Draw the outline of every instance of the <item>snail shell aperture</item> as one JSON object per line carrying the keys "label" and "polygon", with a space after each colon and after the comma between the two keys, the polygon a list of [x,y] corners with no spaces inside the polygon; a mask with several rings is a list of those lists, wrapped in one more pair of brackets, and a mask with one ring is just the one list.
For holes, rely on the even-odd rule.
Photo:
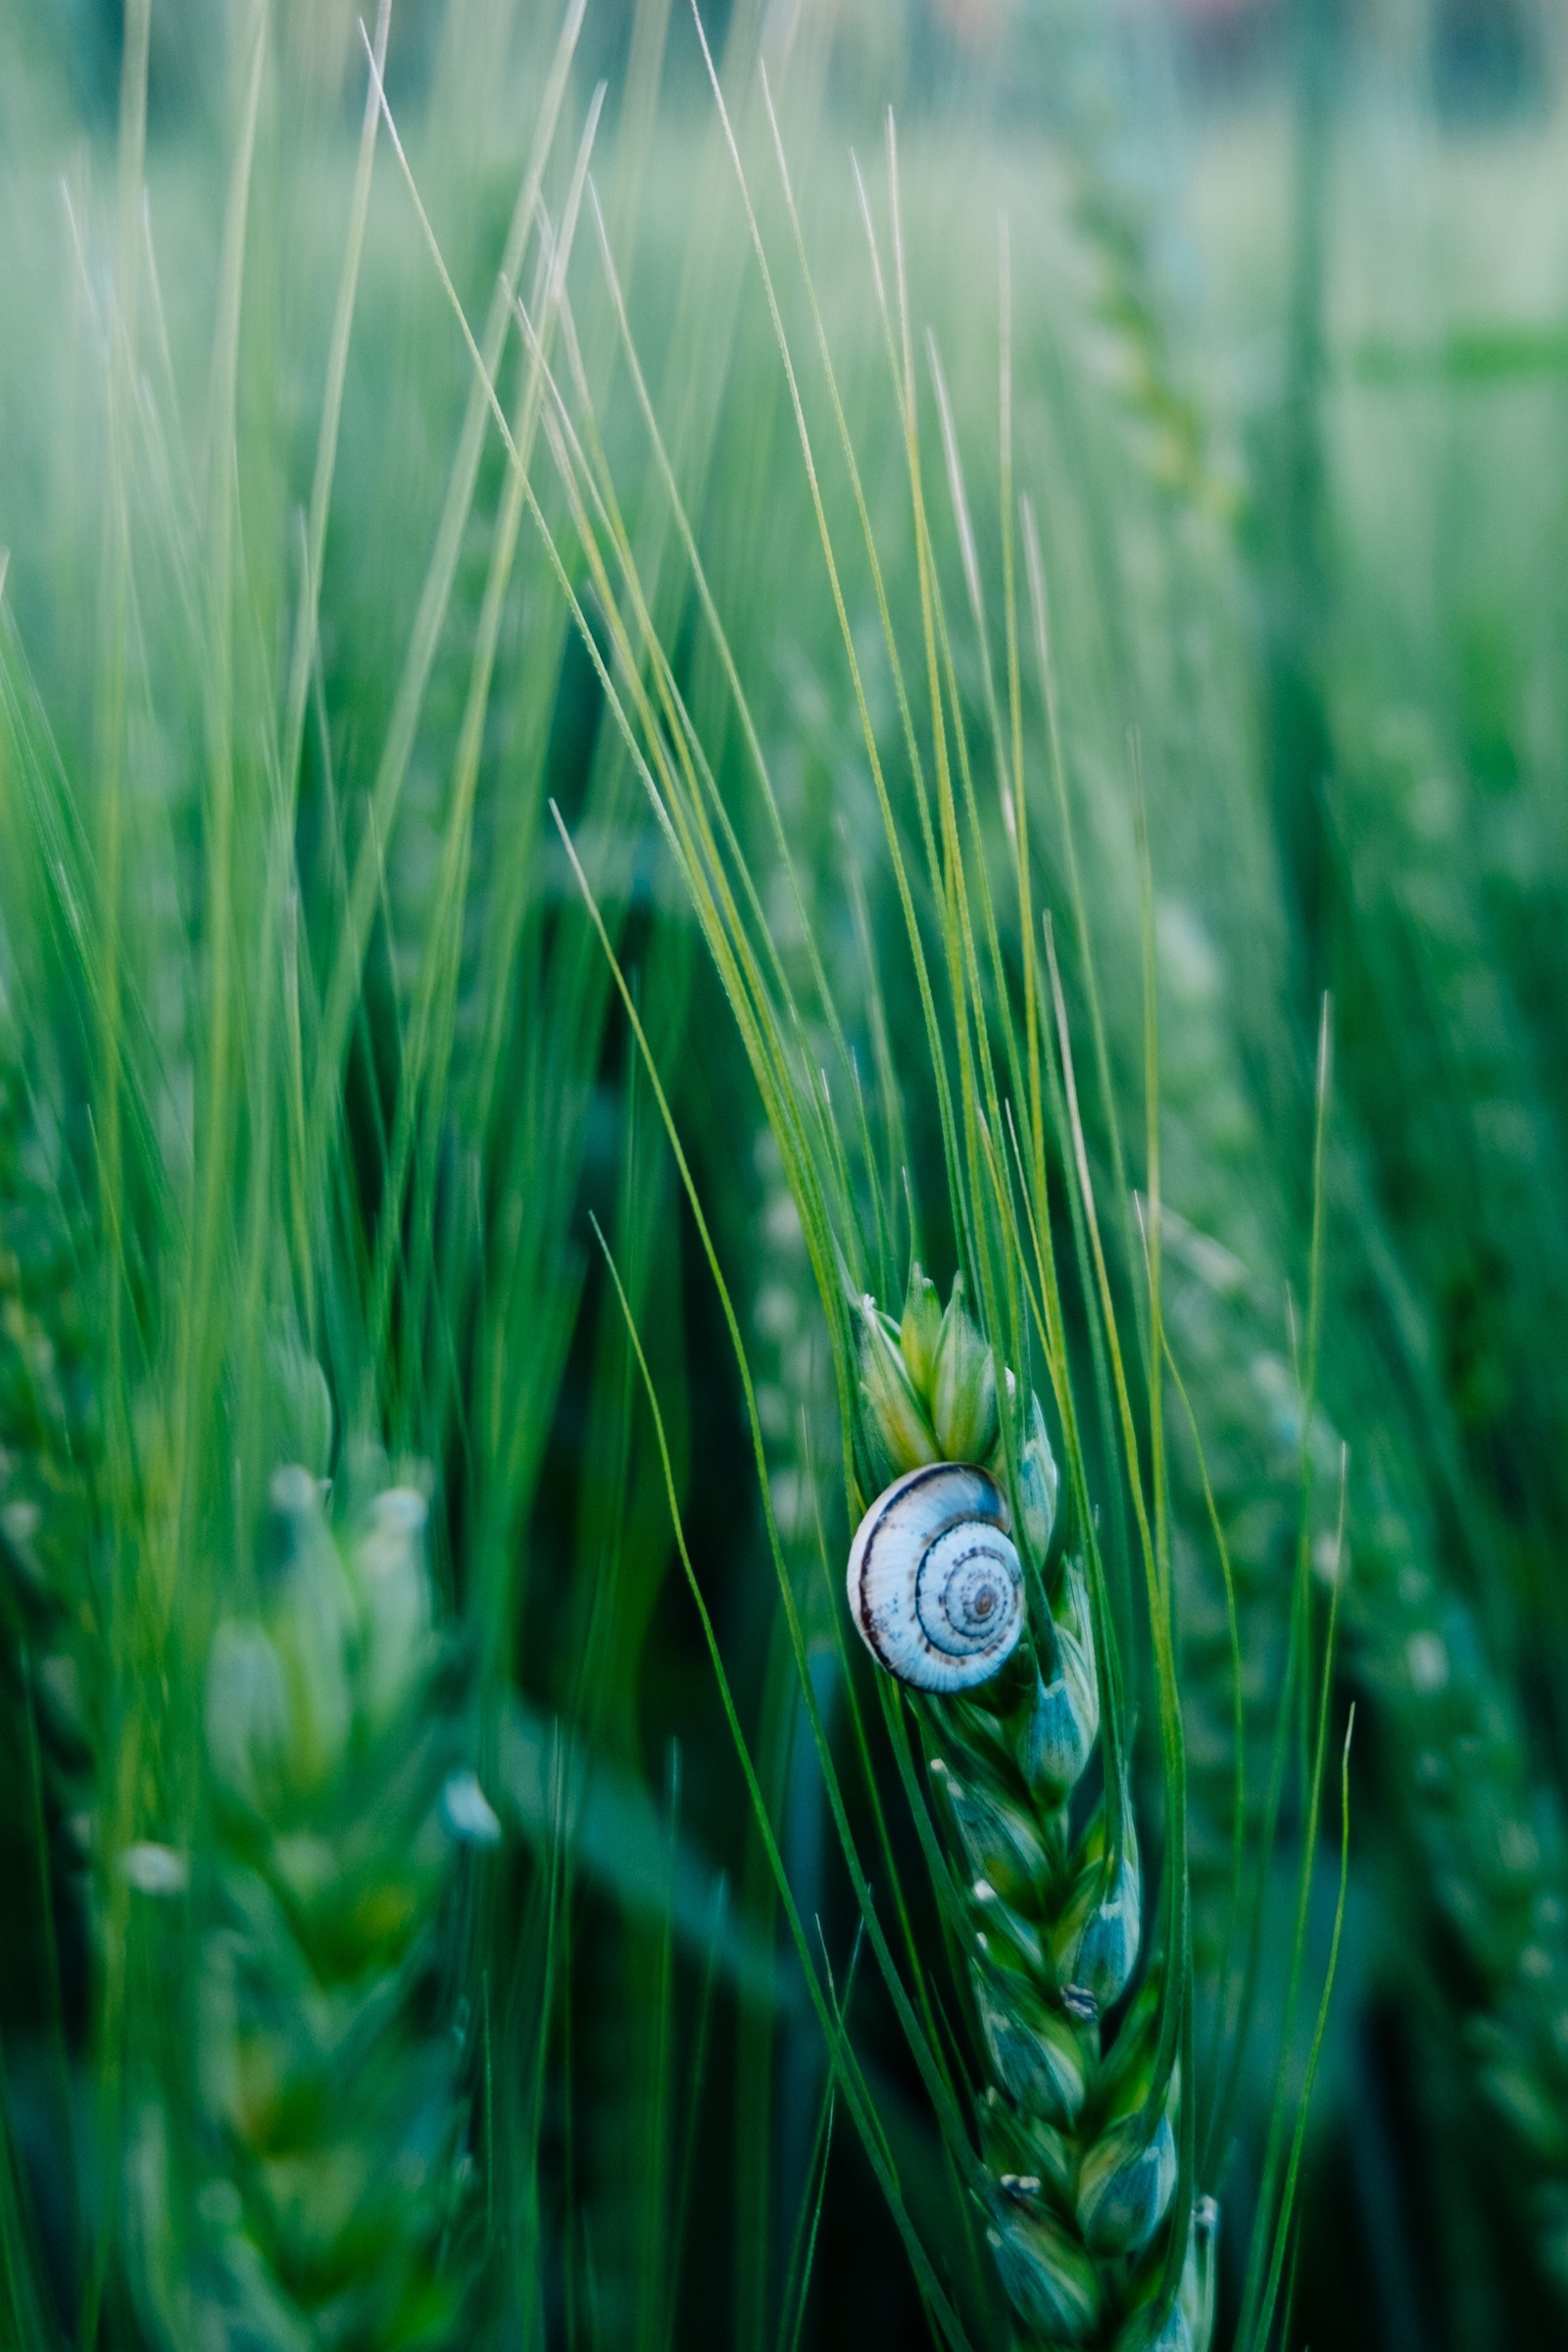
{"label": "snail shell aperture", "polygon": [[847,1576],[851,1612],[868,1647],[884,1667],[913,1688],[947,1693],[975,1686],[993,1676],[1015,1648],[1024,1623],[1024,1594],[1020,1561],[1010,1538],[1007,1502],[999,1483],[981,1467],[940,1462],[911,1470],[883,1492],[863,1517],[852,1545]]}

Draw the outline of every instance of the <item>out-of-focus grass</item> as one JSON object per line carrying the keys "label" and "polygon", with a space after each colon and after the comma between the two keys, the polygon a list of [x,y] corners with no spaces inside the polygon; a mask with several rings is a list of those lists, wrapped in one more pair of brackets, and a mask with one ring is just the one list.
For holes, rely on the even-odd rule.
{"label": "out-of-focus grass", "polygon": [[[1333,122],[1321,392],[1310,420],[1324,464],[1317,609],[1293,623],[1277,539],[1263,583],[1320,729],[1320,893],[1309,921],[1319,972],[1335,984],[1345,1110],[1343,1294],[1332,1321],[1326,1389],[1367,1479],[1361,1557],[1369,1622],[1358,1673],[1387,1705],[1367,1801],[1390,1811],[1374,1867],[1386,1907],[1414,1898],[1408,1934],[1374,1943],[1378,1974],[1362,2035],[1363,2115],[1347,2129],[1366,2191],[1403,2230],[1364,2228],[1370,2286],[1393,2341],[1435,2328],[1459,2344],[1554,2325],[1516,2297],[1535,2261],[1556,2270],[1561,2091],[1548,2020],[1560,2014],[1562,1884],[1557,1709],[1560,1519],[1552,1417],[1562,1101],[1555,1038],[1561,995],[1561,764],[1554,535],[1560,503],[1562,258],[1548,198],[1561,166],[1549,115],[1465,132],[1439,127],[1397,78]],[[1227,197],[1246,160],[1222,139],[1205,181],[1209,213],[1243,224],[1228,298],[1255,317],[1267,232]],[[1260,339],[1232,381],[1265,447],[1273,355]]]}

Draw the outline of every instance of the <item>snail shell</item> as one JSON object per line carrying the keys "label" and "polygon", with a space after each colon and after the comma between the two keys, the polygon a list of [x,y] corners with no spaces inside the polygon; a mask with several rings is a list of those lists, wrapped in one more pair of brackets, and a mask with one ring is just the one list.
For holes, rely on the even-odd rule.
{"label": "snail shell", "polygon": [[923,1690],[950,1692],[973,1687],[995,1674],[1016,1646],[1025,1620],[1021,1564],[1008,1533],[1009,1517],[1005,1496],[995,1479],[979,1467],[940,1462],[910,1471],[885,1490],[862,1518],[852,1546],[846,1579],[852,1612],[864,1642],[882,1665],[904,1682]]}

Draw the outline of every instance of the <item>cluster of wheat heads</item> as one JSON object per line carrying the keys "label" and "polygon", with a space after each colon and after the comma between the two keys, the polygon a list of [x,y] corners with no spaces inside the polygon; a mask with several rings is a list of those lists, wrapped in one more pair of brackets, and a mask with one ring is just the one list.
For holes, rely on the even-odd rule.
{"label": "cluster of wheat heads", "polygon": [[[453,1838],[489,1820],[441,1761],[461,1745],[412,1498],[321,1440],[323,1379],[351,1425],[379,1423],[398,1454],[439,1463],[478,1670],[481,1770],[500,1753],[524,1596],[516,1560],[570,1331],[578,1271],[566,1228],[600,1042],[604,972],[589,929],[534,895],[562,639],[569,620],[612,720],[571,815],[577,839],[612,845],[643,786],[702,920],[760,1090],[827,1322],[850,1524],[885,1501],[916,1441],[983,1481],[988,1523],[1012,1542],[1026,1618],[1017,1647],[966,1694],[906,1700],[852,1672],[926,1839],[959,2004],[951,2024],[896,1878],[861,1866],[842,1801],[833,1741],[812,1723],[868,1937],[962,2184],[991,2320],[1039,2340],[1201,2345],[1211,2322],[1212,2221],[1196,2152],[1180,1713],[1161,1514],[1157,1262],[1151,1284],[1152,1366],[1123,1364],[1071,1098],[1065,1023],[1038,961],[1031,808],[1038,809],[1045,710],[1021,686],[1004,464],[1005,621],[998,694],[941,371],[936,391],[981,655],[983,762],[925,505],[923,448],[895,172],[890,243],[867,263],[886,327],[916,562],[923,686],[902,657],[825,341],[819,348],[899,716],[880,738],[835,557],[845,517],[816,507],[925,1056],[892,1069],[875,1149],[858,1160],[861,1056],[848,1045],[808,920],[780,953],[761,906],[805,897],[760,756],[756,809],[769,859],[749,866],[709,762],[732,697],[748,754],[760,750],[687,518],[702,499],[702,416],[667,456],[608,269],[597,343],[618,342],[646,424],[652,477],[678,495],[635,553],[597,431],[596,342],[566,294],[573,231],[590,218],[594,105],[554,220],[542,186],[580,11],[543,83],[543,117],[488,315],[458,356],[468,397],[405,658],[377,706],[368,771],[318,642],[336,416],[323,427],[293,597],[245,571],[230,480],[178,483],[183,525],[163,555],[207,625],[172,666],[185,697],[138,671],[151,603],[127,537],[178,437],[123,363],[109,541],[104,769],[82,791],[93,854],[66,861],[58,923],[89,909],[88,1057],[95,1061],[103,1200],[126,1158],[169,1137],[135,1232],[111,1232],[102,1392],[136,1475],[119,1540],[141,1596],[110,1628],[119,1719],[142,1706],[152,1736],[113,1753],[117,1782],[104,1851],[106,1943],[125,1946],[99,2029],[136,2096],[105,2100],[103,2197],[118,2210],[114,2174],[128,2161],[139,2295],[174,2339],[206,2316],[284,2342],[438,2340],[460,2327],[470,2275],[463,2070],[478,2069],[435,1951],[450,1921]],[[551,1922],[570,1904],[565,1865],[511,1910],[481,1899],[474,1942],[493,1954],[516,1932],[513,2038],[487,2084],[501,2120],[482,2151],[511,2309],[537,2296],[546,2262],[538,2141],[545,2062],[518,2014],[550,2018],[566,1965]],[[1085,1241],[1080,1298],[1120,1387],[1108,1417],[1139,1524],[1161,1791],[1135,1806],[1132,1715],[1100,1561],[1053,1238],[1066,1216]],[[791,1917],[829,2055],[938,2326],[961,2338],[954,2280],[969,2267],[915,2230],[837,1992]],[[901,1093],[938,1137],[924,1202],[967,1285],[947,1319],[918,1282],[907,1347],[864,1298],[893,1298]],[[200,946],[187,959],[126,911],[143,906],[138,830],[167,780],[149,753],[152,710],[178,740],[170,838],[196,874]],[[253,140],[265,148],[270,68],[259,45],[226,221],[215,445],[245,450],[239,357]],[[382,94],[375,76],[327,378],[339,397]],[[694,584],[711,654],[711,709],[692,701],[673,648]],[[913,1418],[887,1440],[860,1391],[881,1356],[905,1364]],[[545,683],[494,717],[504,649],[527,642]],[[492,732],[518,746],[523,807],[486,793]],[[630,1314],[649,1202],[612,1243]],[[1021,983],[1004,952],[992,873],[1018,901]],[[333,2103],[349,2052],[363,2054],[368,2097]],[[634,1686],[629,1650],[583,1715]],[[518,548],[548,551],[515,606]],[[627,990],[657,1066],[650,998]],[[1154,1400],[1147,1427],[1133,1410],[1139,1378]]]}
{"label": "cluster of wheat heads", "polygon": [[[929,708],[920,727],[809,272],[802,280],[893,686],[906,797],[896,799],[865,689],[789,333],[719,76],[712,79],[777,341],[857,707],[928,1066],[890,1074],[884,1097],[896,1179],[888,1186],[760,739],[640,368],[608,244],[601,242],[630,375],[739,733],[771,868],[763,885],[647,595],[572,338],[548,381],[544,429],[594,592],[594,620],[558,559],[581,636],[697,912],[758,1082],[828,1324],[851,1519],[902,1511],[901,1463],[949,1474],[993,1532],[1026,1531],[1017,1574],[974,1595],[982,1654],[1001,1616],[1030,1617],[1029,1665],[1002,1658],[994,1693],[921,1705],[927,1783],[913,1770],[905,1708],[888,1684],[879,1703],[954,1936],[982,2059],[938,2026],[892,1862],[894,1931],[858,1853],[802,1637],[798,1594],[769,1521],[805,1703],[870,1948],[1023,2328],[1044,2340],[1200,2340],[1208,2328],[1213,2214],[1199,2196],[1192,2118],[1192,1984],[1180,1711],[1172,1639],[1155,1348],[1151,1507],[1072,1092],[1064,1011],[1036,957],[1016,620],[1007,611],[1003,692],[988,682],[986,759],[1002,788],[1024,987],[1006,984],[980,812],[980,784],[927,517],[893,142],[891,273],[866,208],[870,260],[906,451]],[[1155,1671],[1165,1867],[1146,1916],[1128,1780],[1128,1707],[1102,1592],[1053,1248],[1052,1152],[1073,1206],[1088,1303],[1112,1368]],[[885,1297],[897,1206],[899,1097],[924,1097],[974,1318],[954,1307],[943,1353],[923,1282],[909,1300],[909,1339],[881,1317],[859,1268],[874,1264]],[[797,1911],[738,1718],[731,1718],[799,1960],[828,2038],[834,2080],[892,2207],[935,2325],[962,2340],[951,2283],[963,2265],[919,2243],[837,2002]],[[1059,1524],[1022,1499],[1020,1477],[1044,1491],[1050,1454],[1027,1376],[1032,1350],[1044,1361],[1069,1465]],[[973,1385],[991,1379],[993,1424],[970,1401],[948,1437],[993,1455],[991,1466],[939,1453],[949,1409],[929,1384],[956,1348]],[[746,1372],[742,1335],[631,989],[621,988]],[[1269,2217],[1252,2325],[1263,2341],[1277,2321],[1299,2132],[1282,2203]],[[947,429],[949,468],[984,671],[992,660],[956,453]],[[891,1428],[862,1403],[863,1339],[876,1366],[905,1365]],[[507,419],[431,229],[432,254],[503,430]],[[1009,606],[1014,520],[1008,449],[1001,521]],[[782,142],[772,122],[786,220],[805,260]],[[764,909],[790,904],[800,918],[782,952]],[[1102,2022],[1129,1991],[1141,1944],[1147,1966],[1124,2018]],[[927,1814],[928,1786],[951,1825],[945,1851]],[[1156,1248],[1150,1321],[1159,1330]],[[935,362],[938,412],[952,424]],[[517,306],[530,350],[538,328]]]}

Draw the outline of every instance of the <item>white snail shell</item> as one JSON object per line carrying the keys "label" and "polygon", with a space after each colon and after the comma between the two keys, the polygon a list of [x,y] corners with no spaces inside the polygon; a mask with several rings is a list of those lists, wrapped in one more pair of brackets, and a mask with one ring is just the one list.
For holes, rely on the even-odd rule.
{"label": "white snail shell", "polygon": [[917,1690],[949,1692],[970,1688],[992,1677],[1015,1648],[1025,1621],[1021,1562],[1010,1539],[1007,1501],[998,1482],[981,1467],[940,1462],[911,1470],[884,1491],[867,1511],[854,1539],[846,1575],[851,1610],[863,1640],[880,1664]]}

